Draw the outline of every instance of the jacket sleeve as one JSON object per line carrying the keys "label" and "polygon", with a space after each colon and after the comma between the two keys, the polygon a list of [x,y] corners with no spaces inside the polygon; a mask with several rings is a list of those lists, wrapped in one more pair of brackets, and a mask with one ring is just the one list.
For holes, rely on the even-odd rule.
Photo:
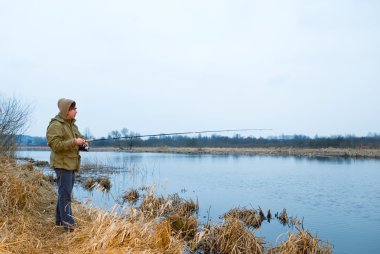
{"label": "jacket sleeve", "polygon": [[60,152],[75,149],[76,145],[75,144],[75,139],[64,140],[63,130],[62,128],[62,124],[57,121],[53,121],[49,126],[46,134],[48,145],[54,152]]}

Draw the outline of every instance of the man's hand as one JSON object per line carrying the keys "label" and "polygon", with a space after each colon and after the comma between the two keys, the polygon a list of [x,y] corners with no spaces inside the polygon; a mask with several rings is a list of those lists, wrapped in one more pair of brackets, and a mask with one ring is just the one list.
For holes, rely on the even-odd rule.
{"label": "man's hand", "polygon": [[86,142],[86,140],[81,138],[77,138],[76,140],[75,138],[75,144],[79,146],[85,144]]}

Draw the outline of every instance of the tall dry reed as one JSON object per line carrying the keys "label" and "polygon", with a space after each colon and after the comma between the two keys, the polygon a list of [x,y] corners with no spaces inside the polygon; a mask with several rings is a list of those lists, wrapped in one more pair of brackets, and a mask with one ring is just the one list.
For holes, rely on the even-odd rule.
{"label": "tall dry reed", "polygon": [[281,242],[279,246],[276,246],[268,250],[268,254],[326,254],[331,254],[333,251],[333,246],[328,243],[321,240],[316,236],[312,236],[310,232],[302,229],[297,226],[297,232],[292,234],[288,233],[288,240]]}
{"label": "tall dry reed", "polygon": [[32,164],[16,165],[14,162],[0,157],[0,211],[2,215],[0,219],[0,253],[26,253],[30,254],[39,253],[168,253],[182,253],[185,246],[184,241],[174,236],[170,221],[157,219],[147,219],[142,212],[132,210],[124,217],[114,213],[100,211],[96,209],[82,206],[77,202],[73,202],[73,213],[79,225],[72,233],[64,233],[63,228],[56,227],[54,222],[55,214],[56,196],[54,188],[43,174],[33,168]]}
{"label": "tall dry reed", "polygon": [[226,219],[235,218],[233,219],[238,219],[244,223],[246,225],[253,228],[259,228],[261,225],[264,218],[261,214],[263,214],[253,209],[238,208],[234,208],[224,214],[224,218]]}
{"label": "tall dry reed", "polygon": [[225,220],[223,224],[214,226],[207,229],[197,234],[191,245],[193,251],[197,250],[201,250],[207,253],[232,254],[250,254],[255,253],[259,254],[264,253],[264,241],[260,238],[256,237],[253,233],[246,228],[239,219],[234,218],[230,218]]}

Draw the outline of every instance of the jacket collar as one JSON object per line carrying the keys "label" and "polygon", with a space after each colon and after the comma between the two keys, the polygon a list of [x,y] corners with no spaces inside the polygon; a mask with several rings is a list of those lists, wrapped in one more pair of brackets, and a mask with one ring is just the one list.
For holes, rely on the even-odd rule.
{"label": "jacket collar", "polygon": [[60,113],[58,114],[53,118],[62,123],[68,122],[66,123],[75,123],[76,119],[66,119],[62,117]]}

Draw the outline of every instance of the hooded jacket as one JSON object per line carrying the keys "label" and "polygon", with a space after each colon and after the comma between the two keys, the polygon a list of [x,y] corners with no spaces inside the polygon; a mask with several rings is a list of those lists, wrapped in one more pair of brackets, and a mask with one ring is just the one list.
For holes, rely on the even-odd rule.
{"label": "hooded jacket", "polygon": [[50,167],[55,168],[70,170],[79,170],[80,166],[80,162],[79,147],[75,143],[75,138],[83,138],[83,135],[79,132],[78,128],[75,123],[75,119],[67,119],[66,117],[69,110],[70,106],[74,101],[67,99],[60,99],[58,102],[58,106],[60,110],[60,113],[51,119],[46,134],[48,145],[51,149],[50,162]]}

